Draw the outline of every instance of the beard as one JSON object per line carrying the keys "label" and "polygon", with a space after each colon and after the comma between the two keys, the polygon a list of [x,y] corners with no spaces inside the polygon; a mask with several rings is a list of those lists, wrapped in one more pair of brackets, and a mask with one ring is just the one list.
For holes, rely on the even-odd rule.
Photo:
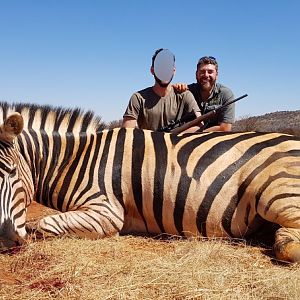
{"label": "beard", "polygon": [[213,81],[204,81],[204,82],[201,80],[197,80],[197,82],[200,86],[202,90],[207,91],[211,91],[214,86],[216,81],[212,82]]}
{"label": "beard", "polygon": [[154,74],[155,81],[162,87],[165,88],[169,85],[173,78],[173,75],[169,82],[164,82],[162,81]]}

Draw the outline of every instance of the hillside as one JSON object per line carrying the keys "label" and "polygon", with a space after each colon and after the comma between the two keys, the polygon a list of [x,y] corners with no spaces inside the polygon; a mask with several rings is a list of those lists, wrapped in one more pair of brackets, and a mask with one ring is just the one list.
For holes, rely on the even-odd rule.
{"label": "hillside", "polygon": [[[233,131],[253,131],[276,132],[282,132],[296,135],[300,135],[300,110],[295,111],[281,111],[269,113],[263,115],[257,116],[245,116],[238,119],[233,125]],[[122,123],[122,119],[114,120],[109,123],[104,125],[104,128],[108,128],[111,129],[116,127],[120,127]]]}
{"label": "hillside", "polygon": [[237,120],[233,126],[233,131],[260,131],[273,132],[271,131],[279,132],[283,132],[298,135],[300,135],[300,110],[295,111],[281,111],[269,113],[259,116],[247,117],[243,117]]}

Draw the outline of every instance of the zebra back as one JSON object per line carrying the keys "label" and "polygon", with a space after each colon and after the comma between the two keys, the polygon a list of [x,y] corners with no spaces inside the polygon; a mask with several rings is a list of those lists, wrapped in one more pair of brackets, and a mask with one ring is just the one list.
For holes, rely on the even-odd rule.
{"label": "zebra back", "polygon": [[10,104],[7,102],[0,102],[0,125],[10,115],[15,112],[17,112],[21,114],[24,120],[24,130],[44,130],[47,132],[58,132],[60,133],[71,132],[75,134],[82,132],[92,132],[104,130],[104,124],[99,116],[95,116],[92,111],[84,111],[78,108],[73,109],[67,108],[55,107],[48,105],[42,105],[23,103],[14,103]]}

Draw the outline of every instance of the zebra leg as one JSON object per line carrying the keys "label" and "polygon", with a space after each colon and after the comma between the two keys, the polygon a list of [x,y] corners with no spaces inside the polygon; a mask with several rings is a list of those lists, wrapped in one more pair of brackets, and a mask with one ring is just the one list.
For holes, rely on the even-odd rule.
{"label": "zebra leg", "polygon": [[124,221],[124,212],[113,209],[105,205],[91,205],[87,207],[82,207],[79,209],[45,217],[39,221],[36,228],[37,232],[45,237],[49,236],[66,235],[70,235],[93,239],[102,238],[116,234],[121,231]]}
{"label": "zebra leg", "polygon": [[274,248],[276,256],[276,258],[283,261],[294,262],[300,262],[300,229],[294,228],[283,228],[285,227],[278,229],[275,236],[275,243]]}
{"label": "zebra leg", "polygon": [[[300,194],[298,185],[288,186],[289,190],[297,188],[297,190],[292,190],[292,192],[284,192],[285,185],[280,185],[278,189],[274,188],[269,195],[266,192],[266,197],[261,197],[258,206],[258,213],[265,219],[273,223],[279,224],[282,227],[276,231],[274,248],[276,256],[279,260],[290,262],[300,262]],[[269,196],[267,201],[267,195]]]}

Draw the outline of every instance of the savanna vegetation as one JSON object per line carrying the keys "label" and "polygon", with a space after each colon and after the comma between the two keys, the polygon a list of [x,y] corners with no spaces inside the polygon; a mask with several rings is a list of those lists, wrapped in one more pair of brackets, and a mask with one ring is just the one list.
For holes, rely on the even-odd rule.
{"label": "savanna vegetation", "polygon": [[296,111],[283,111],[270,113],[260,116],[248,116],[240,117],[235,123],[233,127],[233,131],[255,131],[276,132],[280,132],[295,135],[300,135],[300,110]]}

